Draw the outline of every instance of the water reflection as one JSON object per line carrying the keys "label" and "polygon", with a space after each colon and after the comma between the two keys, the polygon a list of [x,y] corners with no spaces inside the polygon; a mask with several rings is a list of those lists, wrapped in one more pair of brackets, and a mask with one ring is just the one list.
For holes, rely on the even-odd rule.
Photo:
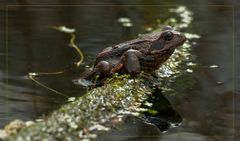
{"label": "water reflection", "polygon": [[[157,24],[156,19],[169,17],[168,7],[155,7],[144,6],[122,7],[115,6],[97,7],[91,6],[69,7],[46,7],[42,6],[36,7],[29,7],[13,6],[9,8],[9,25],[8,68],[9,76],[8,78],[1,68],[0,79],[1,77],[0,86],[1,91],[0,96],[0,126],[2,127],[6,122],[17,118],[27,120],[33,119],[56,108],[66,100],[38,86],[24,77],[28,72],[52,72],[62,70],[67,70],[63,75],[57,75],[37,78],[42,82],[47,85],[68,94],[72,96],[81,94],[85,91],[72,84],[71,80],[79,75],[78,70],[71,70],[73,62],[78,59],[74,51],[68,47],[69,37],[50,28],[54,25],[67,25],[65,26],[76,28],[79,46],[83,49],[86,57],[85,64],[90,64],[94,59],[95,53],[108,46],[132,38],[138,34],[144,32],[144,27],[153,26]],[[183,125],[177,128],[172,129],[166,134],[156,137],[162,140],[190,140],[194,138],[201,140],[230,140],[233,138],[212,138],[208,136],[231,136],[233,131],[232,86],[233,75],[232,50],[232,10],[228,7],[209,6],[207,7],[189,7],[193,10],[195,20],[190,30],[202,35],[201,39],[198,43],[193,52],[198,62],[203,66],[207,66],[216,64],[221,67],[216,69],[199,68],[195,73],[197,85],[187,90],[177,89],[181,95],[183,92],[189,96],[177,99],[169,99],[173,106],[184,118]],[[124,28],[116,21],[120,17],[128,17],[132,19],[133,24],[133,28]],[[139,133],[146,133],[146,127],[143,128],[139,127]],[[8,86],[6,88],[6,79],[8,79]],[[2,51],[1,57],[6,54]],[[220,85],[216,82],[224,82]]]}

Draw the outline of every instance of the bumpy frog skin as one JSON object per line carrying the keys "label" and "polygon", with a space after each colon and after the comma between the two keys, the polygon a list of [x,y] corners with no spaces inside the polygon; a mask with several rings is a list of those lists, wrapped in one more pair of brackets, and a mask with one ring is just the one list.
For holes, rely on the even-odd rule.
{"label": "bumpy frog skin", "polygon": [[162,31],[156,32],[142,36],[134,40],[132,40],[106,48],[98,54],[91,70],[84,72],[80,80],[86,79],[84,80],[94,80],[98,74],[99,80],[103,80],[111,76],[115,73],[124,74],[129,74],[135,76],[142,72],[147,72],[151,73],[158,69],[172,54],[176,48],[182,45],[186,40],[185,36],[179,32],[175,31],[169,26],[162,29]]}

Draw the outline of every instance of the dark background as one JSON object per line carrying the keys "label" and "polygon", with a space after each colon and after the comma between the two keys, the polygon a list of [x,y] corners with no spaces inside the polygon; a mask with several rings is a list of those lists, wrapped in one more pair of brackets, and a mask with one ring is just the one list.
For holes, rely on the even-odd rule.
{"label": "dark background", "polygon": [[[204,0],[194,2],[189,0],[181,1],[172,1],[142,0],[128,1],[118,0],[114,1],[106,0],[101,1],[89,0],[78,2],[73,0],[67,2],[58,0],[48,1],[34,1],[20,0],[18,1],[1,1],[0,21],[1,25],[0,36],[0,55],[1,59],[0,70],[0,126],[1,128],[8,122],[15,119],[32,120],[41,116],[55,109],[60,105],[66,102],[66,99],[51,92],[37,85],[26,78],[27,73],[32,72],[52,72],[62,70],[67,70],[71,67],[72,63],[78,59],[76,52],[68,46],[69,36],[52,29],[51,27],[57,25],[65,25],[76,29],[77,41],[86,56],[84,65],[90,65],[93,61],[96,53],[110,45],[122,42],[135,37],[140,33],[144,32],[144,27],[152,26],[156,26],[158,18],[163,19],[169,18],[169,14],[168,9],[183,5],[192,11],[194,20],[187,32],[195,33],[202,36],[197,42],[197,46],[193,49],[193,53],[201,67],[194,72],[196,79],[196,85],[190,90],[184,92],[188,95],[188,99],[182,99],[180,105],[174,105],[184,119],[183,125],[164,134],[159,133],[159,140],[192,140],[197,137],[200,140],[233,140],[233,135],[240,135],[239,130],[239,125],[240,113],[239,109],[240,91],[239,85],[240,81],[239,70],[239,35],[240,15],[239,6],[236,1],[223,0],[217,1],[208,1]],[[66,73],[59,75],[40,76],[39,80],[48,86],[56,89],[71,96],[78,96],[85,92],[85,90],[72,84],[71,80],[77,77],[83,68],[76,72]],[[133,27],[128,29],[121,26],[116,20],[120,17],[129,17],[132,21]],[[139,136],[143,135],[145,128],[139,128]],[[219,68],[213,69],[207,67],[211,65],[219,65]],[[6,22],[6,7],[8,4],[8,17]],[[8,31],[6,35],[6,25]]]}

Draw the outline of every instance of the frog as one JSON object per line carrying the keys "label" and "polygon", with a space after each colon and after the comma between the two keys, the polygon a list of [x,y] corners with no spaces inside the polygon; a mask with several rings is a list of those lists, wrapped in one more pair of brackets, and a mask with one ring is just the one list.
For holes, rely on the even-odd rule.
{"label": "frog", "polygon": [[91,85],[98,75],[98,83],[101,85],[106,79],[111,77],[112,75],[117,73],[120,74],[129,74],[130,76],[137,77],[141,72],[148,73],[152,73],[159,69],[164,62],[173,54],[175,49],[183,44],[186,40],[186,36],[182,33],[173,29],[171,26],[165,26],[161,31],[145,34],[135,39],[118,44],[108,47],[104,49],[99,53],[98,53],[91,69],[86,71],[82,73],[81,78],[77,79],[77,83],[81,85]]}

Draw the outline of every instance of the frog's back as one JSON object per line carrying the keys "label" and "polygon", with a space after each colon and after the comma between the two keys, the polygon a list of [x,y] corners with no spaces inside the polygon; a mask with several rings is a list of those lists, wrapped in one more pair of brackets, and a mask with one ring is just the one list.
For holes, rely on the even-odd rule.
{"label": "frog's back", "polygon": [[136,39],[132,40],[122,43],[109,47],[105,48],[103,51],[98,54],[94,63],[94,66],[100,62],[101,61],[106,61],[112,64],[113,66],[117,64],[119,61],[121,57],[127,50],[131,49],[140,50],[144,50],[152,44],[148,41],[152,41],[156,40],[157,35],[161,34],[159,33],[161,32],[154,32],[156,33],[146,34]]}
{"label": "frog's back", "polygon": [[100,62],[101,61],[106,61],[110,63],[111,65],[115,66],[119,61],[123,53],[127,51],[129,48],[130,50],[130,46],[124,46],[126,47],[119,48],[109,47],[105,49],[100,53],[98,54],[96,59],[94,63],[94,66]]}

